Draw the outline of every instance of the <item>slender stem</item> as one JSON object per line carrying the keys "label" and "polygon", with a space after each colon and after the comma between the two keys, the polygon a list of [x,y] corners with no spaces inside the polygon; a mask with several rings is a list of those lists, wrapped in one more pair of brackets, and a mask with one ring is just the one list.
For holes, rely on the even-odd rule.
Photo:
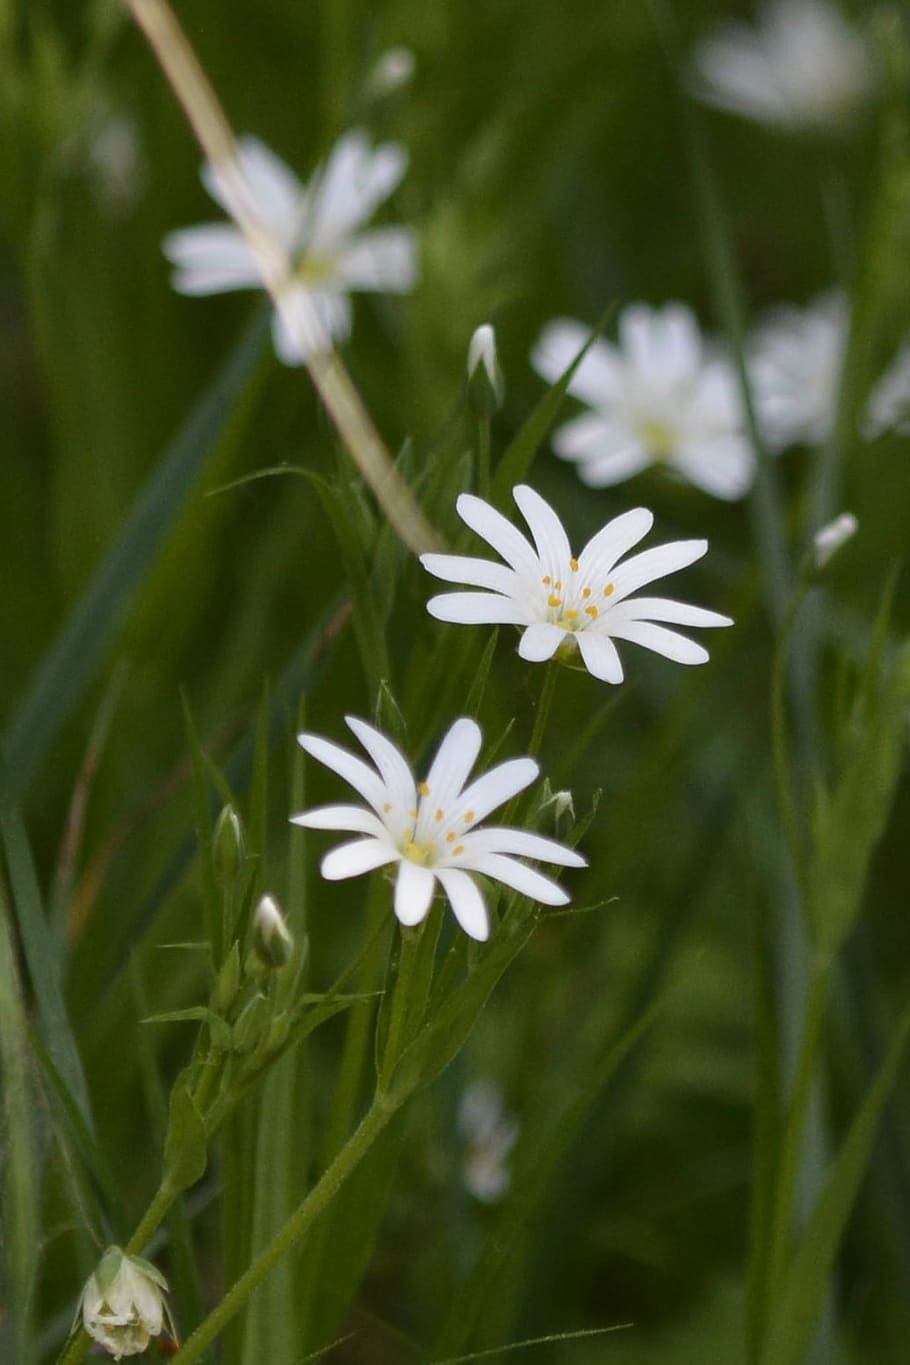
{"label": "slender stem", "polygon": [[477,473],[478,491],[481,497],[488,499],[490,495],[491,479],[491,425],[489,416],[479,415],[477,420],[478,434],[478,454]]}
{"label": "slender stem", "polygon": [[[304,321],[300,311],[308,305],[294,286],[294,261],[267,226],[240,167],[235,136],[198,59],[166,0],[124,0],[138,26],[144,33],[189,122],[204,154],[218,173],[230,205],[231,216],[251,250],[265,288],[290,335],[300,343],[299,348],[313,382],[347,448],[401,541],[416,554],[440,547],[440,538],[429,524],[380,437],[348,373],[311,305]],[[320,340],[317,349],[305,341],[305,335]]]}
{"label": "slender stem", "polygon": [[406,1027],[412,1004],[412,983],[426,921],[412,929],[402,928],[398,972],[394,990],[379,1080],[379,1091],[385,1091],[404,1046],[410,1041]]}
{"label": "slender stem", "polygon": [[774,652],[771,681],[771,722],[774,765],[778,797],[784,829],[805,909],[808,914],[810,909],[807,893],[807,876],[803,846],[803,833],[797,813],[797,795],[794,786],[786,713],[787,673],[787,658],[794,627],[808,590],[803,586],[796,593],[784,619]]}
{"label": "slender stem", "polygon": [[530,755],[536,757],[539,753],[555,690],[557,673],[560,666],[554,659],[547,664],[536,710],[533,730],[529,746]]}
{"label": "slender stem", "polygon": [[223,1329],[243,1307],[251,1295],[283,1256],[287,1254],[304,1235],[334,1197],[393,1117],[403,1100],[377,1095],[360,1124],[330,1166],[269,1244],[252,1262],[213,1311],[191,1335],[174,1358],[178,1365],[190,1365],[201,1357]]}

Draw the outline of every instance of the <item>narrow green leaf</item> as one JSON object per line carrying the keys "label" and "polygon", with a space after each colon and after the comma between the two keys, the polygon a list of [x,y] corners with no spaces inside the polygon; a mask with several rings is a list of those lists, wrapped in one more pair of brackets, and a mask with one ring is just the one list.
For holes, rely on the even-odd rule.
{"label": "narrow green leaf", "polygon": [[14,790],[21,793],[90,682],[123,617],[151,567],[185,503],[186,496],[227,429],[239,391],[249,379],[262,353],[268,327],[268,310],[261,310],[246,330],[218,376],[162,456],[146,484],[138,494],[119,537],[91,579],[74,611],[49,649],[3,740]]}
{"label": "narrow green leaf", "polygon": [[172,1191],[182,1191],[195,1183],[204,1174],[207,1163],[207,1140],[206,1125],[189,1088],[185,1083],[176,1086],[170,1097],[168,1126],[164,1145],[163,1178]]}
{"label": "narrow green leaf", "polygon": [[557,381],[552,385],[538,402],[500,459],[492,480],[492,501],[501,504],[506,502],[512,488],[525,478],[534,458],[556,419],[576,370],[591,346],[607,325],[615,309],[612,304],[604,313],[585,344]]}
{"label": "narrow green leaf", "polygon": [[198,846],[204,928],[210,944],[213,972],[218,973],[226,948],[226,934],[223,922],[223,907],[216,882],[213,860],[213,841],[214,819],[208,775],[209,761],[202,748],[191,713],[188,700],[184,694],[182,699],[186,730],[192,759],[194,811]]}
{"label": "narrow green leaf", "polygon": [[844,1140],[791,1263],[786,1272],[781,1292],[773,1305],[773,1313],[762,1365],[803,1365],[817,1319],[827,1293],[830,1273],[872,1152],[878,1126],[894,1084],[910,1030],[910,1008],[899,1023],[884,1060]]}

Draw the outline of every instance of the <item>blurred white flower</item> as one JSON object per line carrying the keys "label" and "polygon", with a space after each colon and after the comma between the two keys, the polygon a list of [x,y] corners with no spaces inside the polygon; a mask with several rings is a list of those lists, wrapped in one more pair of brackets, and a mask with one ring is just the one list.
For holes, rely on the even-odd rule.
{"label": "blurred white flower", "polygon": [[379,56],[367,80],[367,93],[376,99],[389,95],[410,82],[416,69],[416,58],[411,50],[403,46],[389,48]]}
{"label": "blurred white flower", "polygon": [[702,627],[729,626],[731,619],[718,613],[668,599],[630,596],[637,588],[685,567],[705,555],[707,540],[678,541],[656,547],[619,562],[653,527],[653,513],[640,507],[612,519],[575,558],[557,513],[531,487],[520,485],[512,493],[533,536],[534,546],[494,507],[474,495],[461,494],[455,504],[463,521],[494,548],[507,564],[455,555],[434,553],[421,555],[422,565],[437,578],[490,591],[444,593],[429,600],[428,611],[439,620],[468,624],[512,624],[525,627],[517,650],[523,659],[537,663],[555,656],[573,660],[577,647],[586,670],[601,681],[620,683],[624,672],[614,640],[635,642],[681,664],[700,664],[709,659],[704,647],[656,622]]}
{"label": "blurred white flower", "polygon": [[463,1182],[468,1192],[480,1202],[493,1203],[502,1198],[510,1184],[509,1156],[516,1143],[519,1131],[518,1124],[507,1113],[500,1089],[490,1081],[479,1080],[472,1083],[463,1093],[458,1110],[458,1128],[466,1148],[462,1171]]}
{"label": "blurred white flower", "polygon": [[[625,480],[652,464],[661,464],[709,494],[730,501],[744,496],[752,481],[755,462],[743,429],[742,407],[735,373],[727,359],[706,349],[690,308],[672,303],[659,310],[636,304],[624,310],[618,323],[619,345],[595,339],[573,376],[568,391],[592,409],[556,430],[552,444],[558,456],[577,463],[580,478],[591,487],[604,487]],[[551,384],[561,376],[589,337],[589,331],[579,322],[560,320],[547,325],[532,355],[532,364]]]}
{"label": "blurred white flower", "polygon": [[135,120],[123,113],[111,112],[100,121],[88,146],[88,164],[93,176],[95,194],[101,206],[113,217],[122,217],[132,210],[141,196],[147,180],[147,169]]}
{"label": "blurred white flower", "polygon": [[697,46],[694,56],[697,94],[706,102],[766,124],[793,129],[831,126],[848,119],[871,90],[874,73],[870,54],[864,39],[847,21],[837,7],[822,0],[776,0],[762,9],[756,27],[740,22],[725,22]]}
{"label": "blurred white flower", "polygon": [[483,324],[474,331],[469,344],[466,366],[470,396],[474,407],[483,415],[489,415],[501,406],[505,389],[502,373],[498,360],[495,332],[491,325]]}
{"label": "blurred white flower", "polygon": [[[239,139],[236,168],[275,249],[285,257],[290,281],[283,290],[283,314],[274,316],[273,331],[276,350],[285,364],[294,365],[325,347],[327,340],[343,341],[351,334],[351,291],[406,292],[412,290],[417,276],[416,239],[411,229],[397,226],[361,231],[377,207],[395,190],[407,168],[407,152],[392,142],[372,148],[365,133],[355,130],[342,136],[325,164],[305,187],[281,160],[253,136]],[[169,233],[162,248],[176,268],[172,283],[179,293],[204,295],[262,286],[262,272],[240,229],[230,224],[209,224]],[[202,169],[203,184],[214,199],[230,214],[235,213],[236,189],[207,162]]]}
{"label": "blurred white flower", "polygon": [[865,438],[872,440],[890,430],[905,435],[910,435],[910,341],[900,349],[892,362],[872,391],[869,397],[863,429]]}
{"label": "blurred white flower", "polygon": [[345,879],[397,862],[394,911],[402,925],[415,926],[427,917],[438,880],[461,927],[472,938],[483,941],[489,937],[489,919],[483,896],[471,873],[481,873],[543,903],[560,906],[570,899],[560,886],[510,855],[519,855],[568,867],[584,867],[586,861],[572,849],[536,834],[504,827],[476,828],[478,822],[534,781],[540,769],[532,758],[510,759],[466,785],[481,748],[480,727],[470,718],[457,719],[442,740],[425,780],[418,783],[405,759],[396,746],[365,721],[346,716],[346,721],[376,767],[372,767],[349,751],[319,736],[303,733],[297,737],[306,752],[345,779],[370,806],[328,805],[291,817],[293,823],[310,828],[351,831],[364,837],[340,845],[323,857],[321,875],[330,880]]}
{"label": "blurred white flower", "polygon": [[830,435],[836,418],[839,385],[849,328],[849,309],[844,295],[833,291],[820,297],[803,310],[786,306],[773,311],[756,331],[750,349],[749,368],[757,419],[769,447],[778,452],[793,444],[822,445]]}
{"label": "blurred white flower", "polygon": [[83,1325],[91,1338],[102,1345],[116,1360],[145,1351],[151,1339],[160,1335],[166,1329],[173,1335],[173,1326],[165,1300],[167,1282],[155,1267],[141,1258],[127,1255],[117,1246],[107,1248],[98,1266],[85,1285],[80,1303]]}
{"label": "blurred white flower", "polygon": [[830,523],[816,532],[813,538],[813,566],[815,570],[822,570],[840,550],[857,532],[859,523],[854,514],[846,512],[841,514]]}
{"label": "blurred white flower", "polygon": [[264,963],[272,967],[281,967],[289,961],[294,949],[294,941],[282,912],[276,900],[271,895],[263,895],[259,901],[253,918],[254,944],[257,952]]}

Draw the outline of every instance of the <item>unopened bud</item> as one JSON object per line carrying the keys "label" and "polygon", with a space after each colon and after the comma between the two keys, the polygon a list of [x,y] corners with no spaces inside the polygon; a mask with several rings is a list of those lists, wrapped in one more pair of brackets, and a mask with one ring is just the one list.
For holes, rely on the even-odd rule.
{"label": "unopened bud", "polygon": [[165,1299],[168,1287],[165,1278],[153,1265],[139,1257],[128,1255],[116,1246],[111,1246],[105,1252],[98,1266],[86,1284],[81,1297],[79,1309],[86,1332],[117,1360],[144,1352],[152,1338],[160,1336],[165,1329],[174,1336],[173,1324]]}
{"label": "unopened bud", "polygon": [[498,360],[495,333],[492,325],[484,324],[476,329],[470,341],[467,360],[468,393],[471,406],[478,416],[489,418],[502,406],[505,389],[504,381]]}
{"label": "unopened bud", "polygon": [[217,976],[212,995],[212,1007],[217,1014],[226,1015],[235,998],[240,985],[241,975],[239,947],[235,940]]}
{"label": "unopened bud", "polygon": [[291,957],[294,947],[294,941],[279,906],[273,897],[266,895],[261,898],[257,907],[254,918],[254,948],[261,959],[267,966],[278,967],[285,965]]}
{"label": "unopened bud", "polygon": [[851,513],[845,512],[817,532],[813,538],[813,547],[812,568],[817,572],[823,571],[841,549],[858,531],[858,519]]}
{"label": "unopened bud", "polygon": [[391,94],[405,85],[412,79],[416,68],[416,60],[413,52],[406,47],[400,46],[389,49],[380,55],[371,72],[367,82],[367,92],[374,98],[380,98]]}
{"label": "unopened bud", "polygon": [[213,832],[212,852],[215,875],[220,884],[226,885],[235,880],[245,861],[245,844],[241,821],[232,806],[228,803],[220,813]]}

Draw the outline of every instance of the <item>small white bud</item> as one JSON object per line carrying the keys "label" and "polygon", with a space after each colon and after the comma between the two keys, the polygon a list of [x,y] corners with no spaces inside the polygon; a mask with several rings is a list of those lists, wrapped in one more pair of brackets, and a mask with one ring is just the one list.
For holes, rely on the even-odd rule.
{"label": "small white bud", "polygon": [[561,790],[552,793],[541,805],[541,810],[553,807],[555,821],[559,821],[564,815],[568,815],[570,822],[575,823],[574,799],[571,790]]}
{"label": "small white bud", "polygon": [[284,966],[290,958],[294,948],[294,941],[279,906],[273,897],[265,895],[259,901],[254,917],[254,942],[257,953],[266,965],[276,967]]}
{"label": "small white bud", "polygon": [[466,1147],[462,1170],[463,1184],[473,1197],[482,1203],[495,1203],[505,1195],[510,1183],[509,1157],[518,1137],[518,1125],[506,1111],[500,1089],[491,1082],[479,1080],[472,1083],[463,1094],[458,1110],[458,1126]]}
{"label": "small white bud", "polygon": [[110,1246],[105,1252],[97,1268],[85,1285],[80,1303],[83,1324],[87,1333],[117,1360],[144,1352],[151,1339],[160,1336],[165,1329],[174,1336],[173,1323],[165,1300],[168,1284],[156,1267],[141,1258],[128,1255],[116,1246]]}
{"label": "small white bud", "polygon": [[413,77],[416,67],[416,60],[413,52],[406,47],[400,46],[389,49],[380,55],[371,72],[367,82],[367,89],[374,98],[386,96],[408,84]]}
{"label": "small white bud", "polygon": [[498,362],[495,331],[491,325],[483,324],[476,329],[469,344],[467,360],[467,372],[470,398],[472,405],[479,415],[488,417],[502,405],[505,389],[502,373]]}
{"label": "small white bud", "polygon": [[858,531],[858,519],[851,513],[845,512],[817,532],[813,538],[813,566],[816,571],[823,570],[840,550]]}

